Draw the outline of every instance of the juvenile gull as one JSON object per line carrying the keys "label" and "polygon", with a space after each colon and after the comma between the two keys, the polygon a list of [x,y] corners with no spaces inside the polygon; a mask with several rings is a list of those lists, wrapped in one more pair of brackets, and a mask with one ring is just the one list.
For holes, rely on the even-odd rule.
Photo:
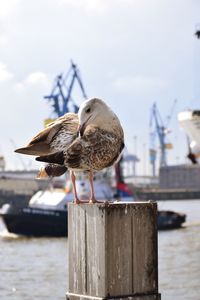
{"label": "juvenile gull", "polygon": [[39,177],[52,176],[59,176],[63,174],[69,169],[74,193],[74,203],[82,203],[79,199],[76,191],[75,176],[74,171],[79,170],[88,171],[89,176],[90,190],[91,194],[89,202],[94,203],[98,201],[95,198],[93,183],[93,171],[98,171],[111,166],[115,163],[124,147],[124,136],[122,127],[118,118],[115,114],[107,105],[104,101],[96,98],[92,98],[83,102],[79,110],[78,114],[68,113],[49,124],[49,126],[36,135],[26,147],[16,149],[15,152],[31,155],[37,155],[36,160],[48,163],[39,173]]}

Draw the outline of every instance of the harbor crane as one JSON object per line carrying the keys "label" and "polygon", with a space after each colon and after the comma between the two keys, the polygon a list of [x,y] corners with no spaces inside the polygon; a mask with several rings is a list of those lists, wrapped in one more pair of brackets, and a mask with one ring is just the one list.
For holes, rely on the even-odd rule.
{"label": "harbor crane", "polygon": [[160,148],[160,167],[167,166],[167,150],[173,148],[173,145],[169,142],[167,140],[167,136],[170,131],[168,127],[172,117],[173,113],[177,100],[175,99],[169,115],[167,116],[165,124],[163,121],[160,114],[156,103],[154,103],[151,110],[150,121],[150,162],[152,166],[152,175],[155,176],[156,172],[156,136],[158,137]]}
{"label": "harbor crane", "polygon": [[[61,74],[56,77],[55,81],[52,89],[51,94],[43,97],[48,100],[51,104],[53,108],[53,112],[56,117],[59,117],[63,115],[68,112],[73,112],[77,113],[79,108],[76,104],[72,97],[72,92],[75,82],[77,82],[81,90],[83,96],[86,100],[87,97],[81,78],[79,70],[76,64],[72,61],[71,60],[71,65],[66,75]],[[44,122],[47,124],[52,120],[48,119]]]}

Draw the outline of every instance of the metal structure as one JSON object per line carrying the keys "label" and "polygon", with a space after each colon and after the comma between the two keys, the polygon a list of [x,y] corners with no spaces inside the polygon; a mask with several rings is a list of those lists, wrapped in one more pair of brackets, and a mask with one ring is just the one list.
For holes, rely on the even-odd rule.
{"label": "metal structure", "polygon": [[200,39],[200,24],[198,24],[196,25],[195,34],[198,39]]}
{"label": "metal structure", "polygon": [[82,94],[84,98],[87,98],[86,94],[81,78],[79,70],[76,64],[74,64],[72,60],[70,68],[66,74],[66,75],[61,74],[56,77],[54,85],[50,95],[43,97],[46,99],[51,103],[55,117],[59,117],[63,115],[68,112],[77,112],[79,108],[76,104],[72,97],[72,92],[75,82],[77,82],[81,90]]}
{"label": "metal structure", "polygon": [[152,166],[152,175],[155,176],[156,174],[156,158],[157,154],[156,149],[156,136],[158,137],[160,148],[160,167],[166,166],[167,164],[167,153],[166,153],[168,149],[172,149],[173,147],[171,143],[167,141],[167,136],[170,131],[168,128],[169,124],[170,123],[177,100],[174,100],[170,113],[167,117],[166,122],[164,123],[158,110],[157,105],[158,104],[154,103],[151,110],[150,121],[150,162]]}

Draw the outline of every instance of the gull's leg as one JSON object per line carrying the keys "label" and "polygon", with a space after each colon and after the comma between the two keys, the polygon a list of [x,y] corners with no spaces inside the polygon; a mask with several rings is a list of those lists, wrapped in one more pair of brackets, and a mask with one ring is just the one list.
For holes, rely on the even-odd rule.
{"label": "gull's leg", "polygon": [[90,198],[89,203],[94,203],[98,202],[95,197],[94,192],[93,177],[93,172],[94,171],[90,170],[88,175],[90,187]]}
{"label": "gull's leg", "polygon": [[84,203],[88,203],[88,201],[80,200],[79,199],[77,194],[76,185],[76,178],[73,171],[70,171],[70,176],[73,188],[74,200],[73,202],[76,204]]}
{"label": "gull's leg", "polygon": [[90,187],[90,198],[89,203],[93,203],[91,204],[98,203],[108,203],[107,199],[106,201],[98,201],[95,197],[94,192],[93,177],[93,170],[90,170],[88,175]]}
{"label": "gull's leg", "polygon": [[70,176],[73,188],[74,200],[73,202],[76,204],[80,204],[81,202],[78,197],[77,195],[76,186],[76,178],[73,171],[70,171]]}

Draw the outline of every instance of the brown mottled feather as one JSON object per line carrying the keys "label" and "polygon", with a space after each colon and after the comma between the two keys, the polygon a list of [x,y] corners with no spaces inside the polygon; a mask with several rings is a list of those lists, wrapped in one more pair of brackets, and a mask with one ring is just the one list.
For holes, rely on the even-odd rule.
{"label": "brown mottled feather", "polygon": [[[49,164],[41,170],[41,177],[48,175],[49,176],[59,176],[59,174],[63,174],[67,169],[92,170],[101,170],[112,165],[118,158],[124,146],[124,139],[123,130],[117,117],[106,105],[102,100],[96,99],[92,99],[85,102],[81,108],[79,115],[69,113],[53,122],[46,128],[36,135],[26,147],[15,150],[15,152],[38,156],[35,160],[46,162]],[[80,130],[83,134],[77,138],[79,122],[80,120]],[[86,109],[87,105],[90,105],[89,115],[87,115]]]}
{"label": "brown mottled feather", "polygon": [[48,127],[44,129],[35,136],[26,147],[20,148],[15,150],[15,152],[30,155],[43,156],[51,154],[59,151],[68,147],[71,143],[76,137],[78,128],[78,116],[72,113],[68,113],[48,125]]}
{"label": "brown mottled feather", "polygon": [[123,141],[115,134],[111,132],[99,129],[100,128],[93,128],[86,132],[81,138],[77,138],[72,144],[64,153],[65,160],[64,164],[70,168],[81,169],[90,170],[88,169],[100,170],[107,167],[112,165],[116,161],[124,146]]}

